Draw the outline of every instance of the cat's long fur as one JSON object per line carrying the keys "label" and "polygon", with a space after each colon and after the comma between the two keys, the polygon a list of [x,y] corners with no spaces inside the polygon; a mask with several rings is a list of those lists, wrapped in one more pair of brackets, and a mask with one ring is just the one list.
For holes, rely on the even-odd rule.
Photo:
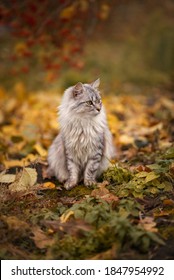
{"label": "cat's long fur", "polygon": [[[86,186],[93,184],[98,176],[109,166],[109,160],[114,156],[114,148],[112,142],[112,137],[107,124],[105,111],[100,100],[100,94],[98,90],[99,83],[99,79],[92,84],[85,84],[79,83],[76,85],[67,89],[64,93],[61,104],[59,107],[59,114],[60,132],[52,143],[48,153],[49,173],[57,177],[60,182],[65,182],[65,188],[70,189],[76,185],[79,181],[83,179]],[[92,106],[89,100],[93,100],[93,104]]]}

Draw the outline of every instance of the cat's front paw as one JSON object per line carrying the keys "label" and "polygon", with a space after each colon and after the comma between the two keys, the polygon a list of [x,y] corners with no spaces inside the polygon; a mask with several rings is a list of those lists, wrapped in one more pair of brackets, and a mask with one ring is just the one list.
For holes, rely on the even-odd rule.
{"label": "cat's front paw", "polygon": [[85,186],[89,187],[93,185],[96,185],[98,183],[94,180],[90,180],[86,179],[84,181]]}
{"label": "cat's front paw", "polygon": [[64,188],[67,190],[71,190],[76,184],[76,182],[75,181],[67,180],[64,185]]}

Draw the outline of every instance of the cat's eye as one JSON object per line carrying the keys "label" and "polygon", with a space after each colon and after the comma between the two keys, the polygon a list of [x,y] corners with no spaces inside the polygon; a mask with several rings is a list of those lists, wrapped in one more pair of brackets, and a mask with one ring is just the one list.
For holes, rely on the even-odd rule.
{"label": "cat's eye", "polygon": [[92,101],[86,101],[86,104],[89,105],[93,105]]}

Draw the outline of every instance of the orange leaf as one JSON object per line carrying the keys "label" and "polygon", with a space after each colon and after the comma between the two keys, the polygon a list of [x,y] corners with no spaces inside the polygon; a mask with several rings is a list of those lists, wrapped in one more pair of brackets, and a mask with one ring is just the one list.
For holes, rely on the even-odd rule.
{"label": "orange leaf", "polygon": [[56,187],[54,183],[50,182],[45,182],[42,186],[47,189],[54,189]]}

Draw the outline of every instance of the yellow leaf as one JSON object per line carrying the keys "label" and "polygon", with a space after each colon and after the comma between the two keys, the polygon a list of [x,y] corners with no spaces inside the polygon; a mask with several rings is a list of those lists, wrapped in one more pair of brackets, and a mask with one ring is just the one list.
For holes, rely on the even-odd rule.
{"label": "yellow leaf", "polygon": [[35,169],[31,168],[25,168],[19,172],[16,176],[16,180],[9,186],[10,191],[15,192],[20,191],[24,191],[30,188],[31,187],[36,183],[37,179],[37,173]]}
{"label": "yellow leaf", "polygon": [[38,143],[34,145],[34,148],[38,153],[41,157],[46,157],[47,155],[47,151]]}
{"label": "yellow leaf", "polygon": [[51,182],[46,182],[42,185],[44,188],[53,189],[55,188],[55,184]]}
{"label": "yellow leaf", "polygon": [[27,163],[23,160],[3,160],[3,164],[4,164],[6,169],[9,169],[7,168],[18,166],[22,167]]}
{"label": "yellow leaf", "polygon": [[19,135],[16,128],[12,125],[4,125],[2,128],[3,135],[4,134],[13,136],[12,135],[18,136]]}
{"label": "yellow leaf", "polygon": [[39,161],[40,162],[38,158],[38,155],[29,154],[24,158],[23,158],[20,160],[10,160],[2,159],[2,162],[7,170],[8,168],[13,167],[18,167],[16,166],[23,167],[28,165],[32,162],[37,161],[37,162]]}
{"label": "yellow leaf", "polygon": [[119,138],[119,142],[124,145],[131,144],[135,141],[134,140],[133,137],[129,136],[125,134],[121,135]]}
{"label": "yellow leaf", "polygon": [[27,162],[32,162],[38,160],[38,155],[36,155],[29,153],[31,154],[28,154],[25,158]]}
{"label": "yellow leaf", "polygon": [[15,181],[16,175],[14,174],[5,174],[5,171],[4,171],[0,173],[0,183],[11,183]]}
{"label": "yellow leaf", "polygon": [[69,216],[74,216],[74,213],[71,209],[71,211],[65,213],[64,212],[60,218],[61,223],[63,223],[67,222],[67,220],[71,217]]}
{"label": "yellow leaf", "polygon": [[27,172],[28,175],[30,179],[29,182],[30,186],[32,186],[36,183],[37,179],[37,174],[36,169],[27,167],[23,169],[25,170],[23,171]]}

